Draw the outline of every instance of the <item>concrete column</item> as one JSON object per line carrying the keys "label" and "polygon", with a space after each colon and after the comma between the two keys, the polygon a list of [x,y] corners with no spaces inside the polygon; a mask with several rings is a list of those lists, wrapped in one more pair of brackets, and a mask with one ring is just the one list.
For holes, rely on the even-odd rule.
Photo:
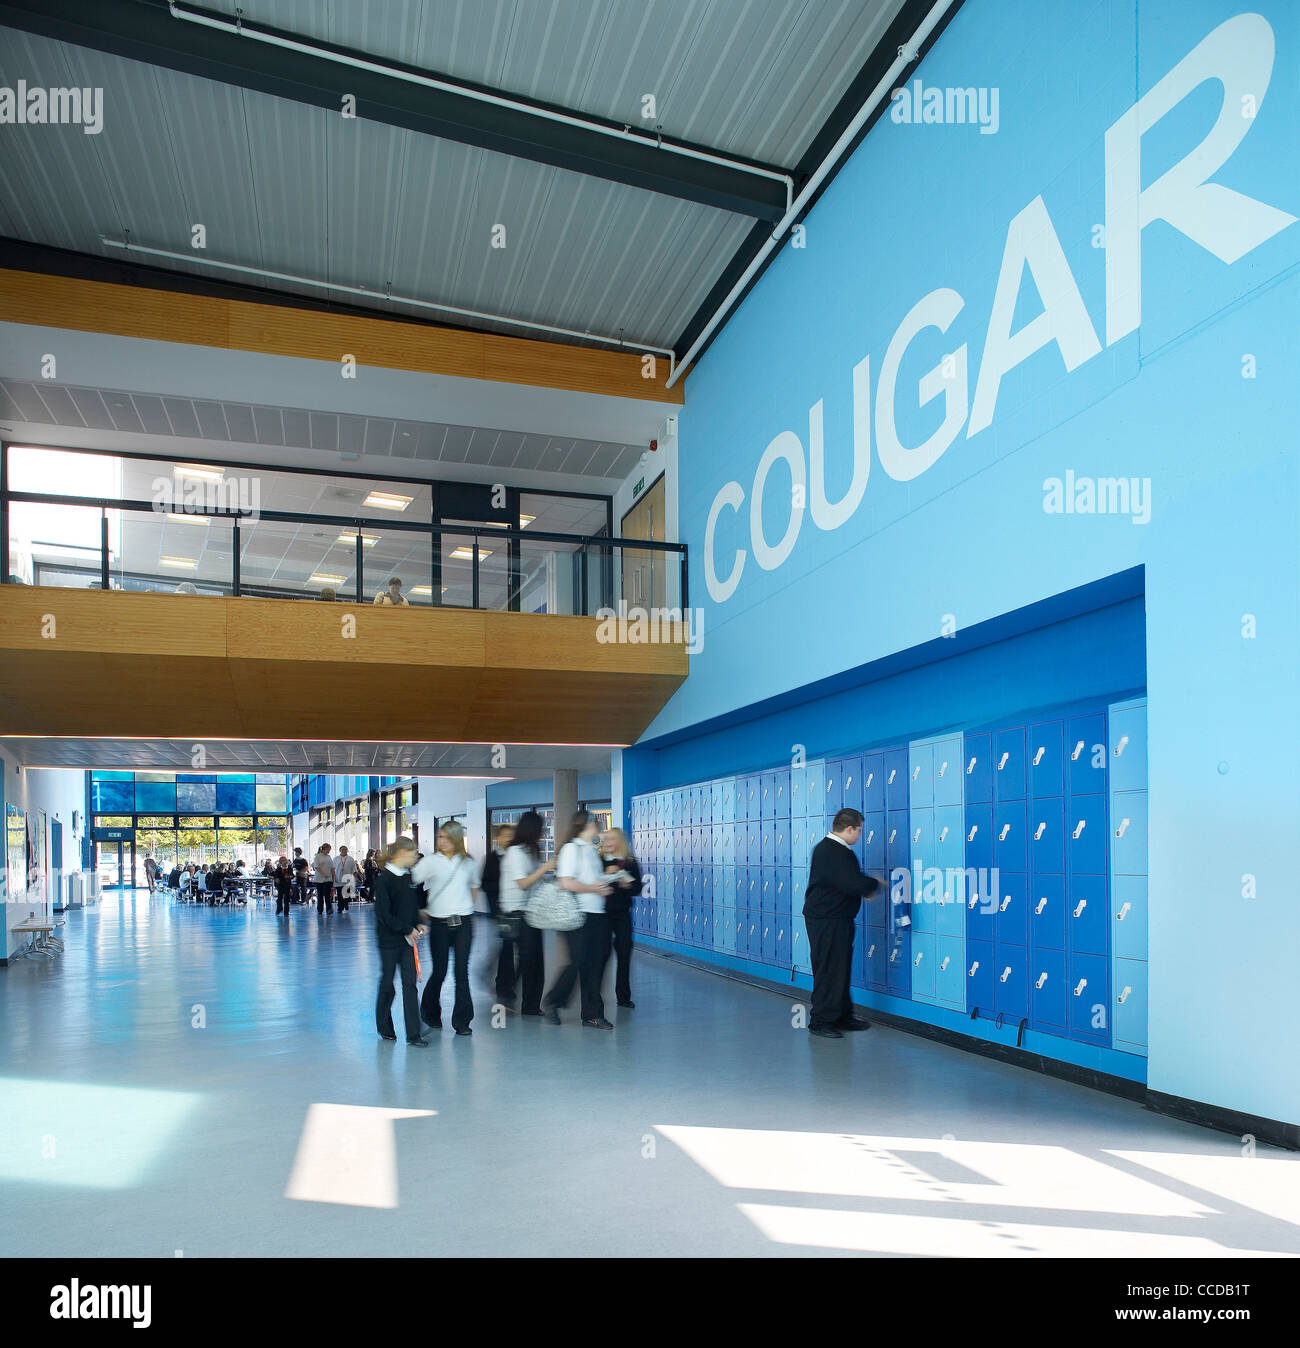
{"label": "concrete column", "polygon": [[560,769],[553,773],[553,796],[555,840],[557,847],[566,834],[571,818],[578,808],[577,781],[577,770]]}

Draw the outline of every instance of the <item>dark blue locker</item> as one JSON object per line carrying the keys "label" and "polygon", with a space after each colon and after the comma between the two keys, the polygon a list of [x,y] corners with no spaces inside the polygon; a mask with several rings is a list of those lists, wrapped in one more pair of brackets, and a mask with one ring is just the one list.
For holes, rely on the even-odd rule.
{"label": "dark blue locker", "polygon": [[1109,960],[1101,955],[1079,954],[1071,952],[1068,959],[1067,1015],[1070,1038],[1098,1044],[1109,1044],[1110,1038]]}
{"label": "dark blue locker", "polygon": [[778,768],[773,775],[774,791],[774,818],[788,820],[791,816],[791,770],[787,768]]}
{"label": "dark blue locker", "polygon": [[992,767],[991,763],[992,745],[991,735],[987,733],[965,735],[964,742],[962,771],[963,781],[963,800],[968,803],[983,803],[992,801]]}
{"label": "dark blue locker", "polygon": [[886,864],[891,873],[897,869],[908,870],[910,865],[909,811],[895,809],[888,812],[886,820]]}
{"label": "dark blue locker", "polygon": [[792,821],[788,819],[779,819],[775,822],[774,861],[776,865],[789,867],[791,863],[791,837]]}
{"label": "dark blue locker", "polygon": [[1029,969],[1030,1018],[1033,1028],[1058,1035],[1065,1033],[1067,992],[1065,952],[1058,949],[1035,949],[1031,950]]}
{"label": "dark blue locker", "polygon": [[775,852],[776,824],[775,820],[766,820],[761,823],[760,844],[760,864],[766,867],[770,867],[775,864]]}
{"label": "dark blue locker", "polygon": [[1024,800],[1000,801],[993,808],[993,863],[999,870],[1025,872],[1028,868],[1028,833],[1026,804]]}
{"label": "dark blue locker", "polygon": [[791,936],[792,926],[790,916],[777,914],[776,950],[775,961],[778,967],[785,969],[791,968]]}
{"label": "dark blue locker", "polygon": [[776,961],[776,941],[777,919],[775,914],[771,912],[762,913],[761,958],[764,963],[774,965]]}
{"label": "dark blue locker", "polygon": [[761,910],[767,913],[775,912],[777,893],[777,880],[775,867],[771,865],[762,866],[762,888],[759,902]]}
{"label": "dark blue locker", "polygon": [[1030,890],[1029,904],[1030,914],[1030,938],[1032,946],[1060,950],[1065,948],[1066,915],[1065,900],[1065,876],[1058,874],[1034,876]]}
{"label": "dark blue locker", "polygon": [[751,915],[758,913],[762,909],[763,871],[760,866],[751,865],[748,870],[748,889],[746,903]]}
{"label": "dark blue locker", "polygon": [[998,902],[994,925],[994,938],[997,945],[1007,944],[1024,945],[1028,943],[1029,928],[1027,906],[1028,878],[1026,874],[1001,871],[999,875]]}
{"label": "dark blue locker", "polygon": [[699,902],[704,905],[711,908],[713,904],[713,889],[714,869],[710,864],[701,868]]}
{"label": "dark blue locker", "polygon": [[874,752],[863,755],[861,772],[862,786],[862,803],[861,808],[864,814],[883,811],[885,807],[885,754],[881,752]]}
{"label": "dark blue locker", "polygon": [[1069,798],[1066,819],[1068,834],[1066,841],[1067,868],[1069,875],[1088,874],[1105,874],[1109,868],[1109,840],[1107,834],[1106,796],[1073,796]]}
{"label": "dark blue locker", "polygon": [[973,877],[967,876],[964,900],[966,907],[966,935],[968,940],[985,941],[991,942],[994,938],[996,910],[1001,898],[996,886],[997,874],[991,870],[981,870]]}
{"label": "dark blue locker", "polygon": [[910,794],[908,774],[908,749],[905,745],[885,750],[885,783],[886,807],[888,811],[905,810],[910,806]]}
{"label": "dark blue locker", "polygon": [[1107,790],[1107,738],[1105,714],[1098,712],[1069,718],[1066,728],[1066,759],[1068,766],[1068,790],[1072,795],[1101,794]]}
{"label": "dark blue locker", "polygon": [[1023,945],[1004,945],[997,942],[994,949],[994,1004],[996,1011],[1017,1022],[1028,1015],[1028,996],[1027,951]]}
{"label": "dark blue locker", "polygon": [[699,860],[701,865],[710,866],[715,863],[714,850],[714,826],[705,823],[699,830]]}
{"label": "dark blue locker", "polygon": [[883,811],[873,811],[864,816],[864,824],[860,841],[863,869],[873,873],[883,871],[885,867],[885,816]]}
{"label": "dark blue locker", "polygon": [[993,768],[994,800],[1001,801],[1024,799],[1026,788],[1025,727],[1019,726],[995,731],[993,737]]}
{"label": "dark blue locker", "polygon": [[792,876],[790,866],[776,866],[774,870],[774,881],[776,889],[774,911],[779,915],[784,915],[787,919],[791,913],[792,891]]}
{"label": "dark blue locker", "polygon": [[993,868],[993,817],[991,804],[985,803],[965,806],[965,867],[988,871]]}
{"label": "dark blue locker", "polygon": [[1063,723],[1058,720],[1032,724],[1029,729],[1028,749],[1030,784],[1030,796],[1037,798],[1058,797],[1064,795],[1063,750]]}
{"label": "dark blue locker", "polygon": [[879,991],[886,990],[886,962],[889,945],[885,929],[878,927],[868,926],[864,932],[865,947],[863,960],[865,983],[868,988]]}
{"label": "dark blue locker", "polygon": [[968,941],[966,948],[966,986],[967,992],[966,1009],[969,1014],[977,1009],[986,1013],[994,1010],[994,948],[991,941]]}
{"label": "dark blue locker", "polygon": [[1032,800],[1028,822],[1031,868],[1036,873],[1063,873],[1065,869],[1064,824],[1064,801],[1060,798]]}
{"label": "dark blue locker", "polygon": [[762,959],[762,943],[763,915],[759,909],[755,908],[748,911],[746,933],[746,948],[747,958],[757,961]]}
{"label": "dark blue locker", "polygon": [[910,1000],[911,980],[911,943],[907,929],[901,929],[894,932],[889,944],[886,966],[886,986],[889,993]]}
{"label": "dark blue locker", "polygon": [[760,785],[759,818],[763,821],[769,821],[775,818],[775,772],[766,772],[761,775]]}
{"label": "dark blue locker", "polygon": [[866,925],[883,927],[887,924],[889,909],[889,888],[887,884],[883,884],[870,895],[863,899],[862,908]]}
{"label": "dark blue locker", "polygon": [[748,823],[748,859],[750,867],[762,864],[762,854],[763,822],[755,819]]}
{"label": "dark blue locker", "polygon": [[842,791],[841,796],[841,808],[853,808],[863,813],[862,756],[852,755],[840,760],[839,773]]}
{"label": "dark blue locker", "polygon": [[1066,921],[1069,949],[1073,952],[1102,955],[1107,952],[1109,924],[1107,875],[1081,875],[1071,877],[1067,890],[1069,909]]}
{"label": "dark blue locker", "polygon": [[825,765],[823,800],[822,810],[832,817],[841,807],[842,795],[842,759],[828,759]]}

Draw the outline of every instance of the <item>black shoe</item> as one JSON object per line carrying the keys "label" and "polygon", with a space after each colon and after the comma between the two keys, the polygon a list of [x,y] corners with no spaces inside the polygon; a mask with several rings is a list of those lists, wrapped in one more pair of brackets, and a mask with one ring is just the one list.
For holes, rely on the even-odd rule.
{"label": "black shoe", "polygon": [[613,1024],[603,1017],[600,1018],[583,1020],[582,1025],[587,1028],[608,1029],[614,1029]]}
{"label": "black shoe", "polygon": [[472,1035],[472,1029],[467,1027],[462,1029],[456,1029],[455,1034],[459,1036],[467,1036]]}
{"label": "black shoe", "polygon": [[527,1010],[520,1012],[520,1015],[524,1017],[540,1018],[544,1013],[540,1010],[529,1011]]}
{"label": "black shoe", "polygon": [[838,1039],[843,1037],[842,1033],[839,1029],[832,1027],[823,1027],[811,1028],[810,1026],[809,1033],[814,1036]]}
{"label": "black shoe", "polygon": [[616,1003],[620,1008],[629,1009],[635,1009],[635,1002],[628,1000],[620,1000]]}
{"label": "black shoe", "polygon": [[407,1039],[407,1046],[412,1047],[425,1047],[429,1045],[429,1040],[425,1038],[413,1039]]}
{"label": "black shoe", "polygon": [[842,1031],[863,1031],[871,1029],[871,1023],[865,1019],[855,1018],[847,1022],[841,1022],[836,1025],[836,1028]]}
{"label": "black shoe", "polygon": [[424,1019],[424,1024],[430,1029],[440,1031],[444,1028],[441,1020],[431,1021]]}
{"label": "black shoe", "polygon": [[380,1036],[381,1040],[392,1042],[396,1041],[396,1034],[381,1034]]}
{"label": "black shoe", "polygon": [[561,1024],[561,1020],[558,1011],[550,1007],[546,1007],[541,1013],[546,1022],[553,1025],[557,1025]]}

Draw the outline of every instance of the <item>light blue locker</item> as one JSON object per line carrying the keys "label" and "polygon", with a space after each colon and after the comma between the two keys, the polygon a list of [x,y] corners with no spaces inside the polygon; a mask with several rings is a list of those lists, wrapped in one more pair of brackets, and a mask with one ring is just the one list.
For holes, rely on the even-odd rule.
{"label": "light blue locker", "polygon": [[1107,739],[1105,713],[1097,712],[1068,718],[1066,725],[1065,750],[1068,794],[1084,795],[1104,792],[1107,788]]}
{"label": "light blue locker", "polygon": [[806,765],[793,766],[790,771],[790,812],[792,818],[803,818],[806,814],[806,780],[807,772]]}
{"label": "light blue locker", "polygon": [[770,912],[764,912],[761,916],[761,942],[759,956],[764,964],[774,965],[776,956],[776,919],[774,914]]}
{"label": "light blue locker", "polygon": [[806,926],[802,914],[797,912],[792,915],[790,927],[791,965],[794,970],[806,974],[811,974],[811,963]]}
{"label": "light blue locker", "polygon": [[1147,1052],[1147,1022],[1148,966],[1146,961],[1122,958],[1115,961],[1112,1006],[1113,1041],[1115,1048],[1145,1056]]}
{"label": "light blue locker", "polygon": [[727,824],[733,824],[736,818],[736,780],[733,776],[722,780],[720,786],[719,808],[720,812],[720,821]]}
{"label": "light blue locker", "polygon": [[774,873],[774,880],[776,891],[774,909],[778,915],[783,914],[787,915],[791,912],[793,893],[792,873],[788,866],[776,866]]}
{"label": "light blue locker", "polygon": [[776,820],[764,820],[761,825],[760,836],[760,864],[769,868],[775,864],[776,826]]}
{"label": "light blue locker", "polygon": [[1066,956],[1063,950],[1033,948],[1029,967],[1030,987],[1030,1016],[1033,1027],[1046,1033],[1064,1035],[1067,1027],[1066,1009],[1067,997],[1066,974]]}
{"label": "light blue locker", "polygon": [[1036,873],[1063,873],[1065,869],[1065,856],[1064,799],[1056,798],[1032,800],[1028,824],[1031,868]]}
{"label": "light blue locker", "polygon": [[1028,747],[1030,796],[1038,799],[1064,796],[1063,738],[1064,728],[1060,719],[1032,724],[1029,728]]}
{"label": "light blue locker", "polygon": [[934,837],[933,864],[945,872],[950,869],[963,869],[964,863],[963,808],[958,804],[937,806],[934,811]]}
{"label": "light blue locker", "polygon": [[1115,792],[1112,797],[1111,828],[1111,872],[1116,875],[1145,875],[1147,871],[1147,791]]}
{"label": "light blue locker", "polygon": [[810,859],[810,851],[807,839],[807,821],[801,817],[794,817],[789,824],[789,843],[790,863],[794,869],[806,869]]}
{"label": "light blue locker", "polygon": [[933,867],[918,868],[915,862],[909,877],[910,910],[911,924],[915,932],[935,933],[936,929],[939,888]]}
{"label": "light blue locker", "polygon": [[774,818],[789,820],[791,814],[790,791],[790,781],[791,769],[782,767],[776,770],[773,775],[774,805]]}
{"label": "light blue locker", "polygon": [[932,807],[914,807],[909,813],[909,865],[915,874],[919,863],[922,870],[933,867],[935,863],[935,844],[934,811]]}
{"label": "light blue locker", "polygon": [[792,917],[778,913],[775,949],[775,962],[778,968],[787,969],[792,968]]}
{"label": "light blue locker", "polygon": [[1147,707],[1144,699],[1135,703],[1117,704],[1111,707],[1108,719],[1109,759],[1109,784],[1113,791],[1146,790],[1148,778],[1147,749]]}
{"label": "light blue locker", "polygon": [[943,936],[964,938],[966,929],[965,897],[966,889],[964,872],[953,869],[943,871],[940,898],[936,915],[935,928],[939,935]]}
{"label": "light blue locker", "polygon": [[775,773],[770,771],[762,774],[760,780],[759,817],[762,821],[769,821],[775,818],[776,787]]}
{"label": "light blue locker", "polygon": [[842,806],[842,759],[827,759],[825,763],[821,809],[822,813],[833,816]]}
{"label": "light blue locker", "polygon": [[933,803],[937,806],[956,806],[961,804],[963,779],[962,768],[963,743],[960,735],[945,737],[935,742],[932,751]]}
{"label": "light blue locker", "polygon": [[820,819],[824,812],[825,763],[822,759],[807,764],[805,769],[804,804],[806,817]]}
{"label": "light blue locker", "polygon": [[1148,955],[1147,876],[1113,876],[1111,883],[1111,950],[1116,959],[1146,960]]}
{"label": "light blue locker", "polygon": [[885,755],[882,750],[863,755],[861,772],[863,800],[861,808],[864,815],[885,810]]}
{"label": "light blue locker", "polygon": [[1066,928],[1066,878],[1059,874],[1042,875],[1034,874],[1029,899],[1031,944],[1037,948],[1064,949]]}
{"label": "light blue locker", "polygon": [[926,742],[911,742],[908,752],[908,803],[912,810],[933,806],[933,744]]}
{"label": "light blue locker", "polygon": [[911,995],[913,1000],[933,1004],[936,1000],[936,938],[933,933],[914,930],[911,941]]}
{"label": "light blue locker", "polygon": [[966,996],[965,943],[963,938],[938,934],[935,944],[935,991],[937,1003],[950,1009],[964,1010]]}

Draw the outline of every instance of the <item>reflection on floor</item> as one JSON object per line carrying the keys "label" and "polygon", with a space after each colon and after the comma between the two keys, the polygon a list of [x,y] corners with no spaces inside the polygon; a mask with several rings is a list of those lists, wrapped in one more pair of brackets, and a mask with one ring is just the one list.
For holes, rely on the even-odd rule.
{"label": "reflection on floor", "polygon": [[1149,1114],[1136,1105],[885,1029],[825,1042],[790,1027],[793,1001],[643,953],[634,967],[634,1012],[608,1007],[614,1032],[582,1030],[573,1010],[562,1028],[494,1013],[483,970],[495,951],[485,923],[476,930],[474,1036],[433,1033],[427,1050],[380,1042],[373,1031],[374,944],[370,909],[322,918],[304,907],[277,921],[269,903],[234,910],[182,907],[137,892],[69,915],[66,954],[52,963],[21,961],[0,974],[0,1255],[378,1255],[382,1254],[759,1256],[800,1254],[1127,1255],[1300,1253],[1300,1157],[1266,1148],[1247,1159],[1235,1139]]}

